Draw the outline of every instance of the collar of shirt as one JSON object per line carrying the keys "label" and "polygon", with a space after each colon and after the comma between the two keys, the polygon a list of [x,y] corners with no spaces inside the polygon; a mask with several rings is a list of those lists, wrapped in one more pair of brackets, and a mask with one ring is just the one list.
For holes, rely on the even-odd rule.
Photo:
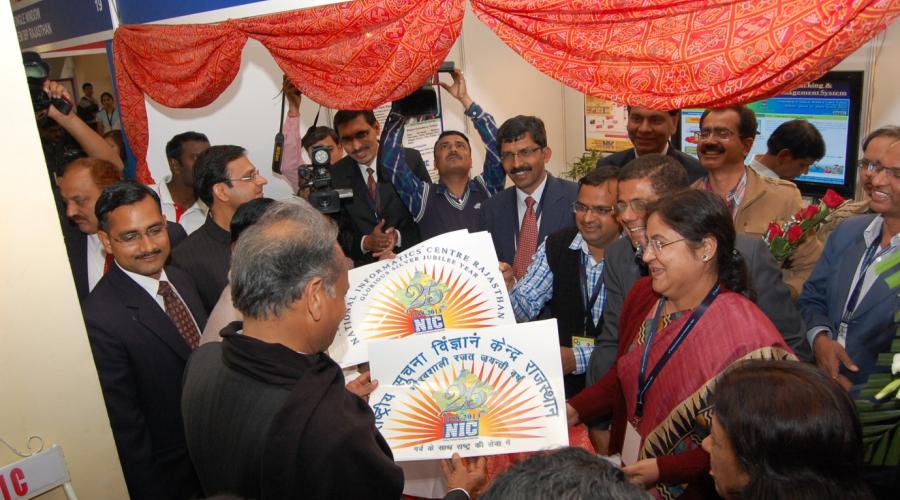
{"label": "collar of shirt", "polygon": [[[662,151],[657,154],[667,155],[670,146],[669,145],[668,141],[667,141]],[[636,158],[640,157],[639,153],[638,155],[636,148],[634,151],[635,157]]]}
{"label": "collar of shirt", "polygon": [[[747,184],[748,176],[747,168],[745,165],[744,171],[736,186],[727,193],[726,202],[734,218],[737,212],[745,193]],[[713,191],[708,174],[704,179],[704,188],[708,191]]]}
{"label": "collar of shirt", "polygon": [[539,204],[549,176],[549,174],[545,172],[544,178],[534,191],[530,195],[526,193],[518,188],[516,188],[517,204],[522,210],[519,212],[524,213],[526,206],[525,201],[526,197],[531,196],[535,201],[535,205]]}
{"label": "collar of shirt", "polygon": [[138,274],[124,269],[117,262],[114,264],[133,280],[155,300],[157,300],[157,296],[158,294],[160,281],[168,281],[167,276],[164,269],[161,271],[160,278],[156,279],[151,277]]}
{"label": "collar of shirt", "polygon": [[603,258],[599,261],[596,260],[590,250],[587,243],[579,232],[576,235],[568,247],[571,250],[581,249],[583,256],[583,261],[585,257],[589,266],[593,268],[603,262]]}
{"label": "collar of shirt", "polygon": [[377,155],[369,164],[358,163],[358,168],[359,168],[364,181],[367,182],[368,176],[367,168],[372,168],[375,181],[378,182],[379,178],[378,177],[378,173],[377,169],[375,165],[376,163]]}
{"label": "collar of shirt", "polygon": [[231,244],[231,237],[230,232],[220,227],[213,219],[211,213],[207,217],[206,221],[203,226],[206,230],[212,239],[220,243],[224,243],[230,246]]}
{"label": "collar of shirt", "polygon": [[[164,205],[169,205],[176,206],[167,185],[172,179],[171,174],[164,176],[161,182],[156,185],[156,191],[160,198],[160,202]],[[202,202],[198,197],[190,207],[184,207],[186,212],[188,212],[194,209],[202,210],[205,205],[201,205]],[[173,220],[170,222],[177,222]]]}
{"label": "collar of shirt", "polygon": [[749,165],[755,172],[761,176],[776,179],[780,178],[777,174],[765,165],[758,160],[759,155],[754,155]]}
{"label": "collar of shirt", "polygon": [[97,233],[87,235],[88,255],[95,256],[99,255],[101,259],[105,259],[106,253]]}
{"label": "collar of shirt", "polygon": [[[884,221],[883,216],[879,216],[874,218],[864,231],[863,236],[867,247],[872,245],[881,232]],[[899,233],[892,236],[888,247],[890,252],[895,251],[900,245],[900,233]]]}

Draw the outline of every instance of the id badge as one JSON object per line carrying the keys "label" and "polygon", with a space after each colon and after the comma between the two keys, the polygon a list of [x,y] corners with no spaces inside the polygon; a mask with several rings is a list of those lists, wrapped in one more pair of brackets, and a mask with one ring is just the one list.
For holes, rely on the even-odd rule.
{"label": "id badge", "polygon": [[848,324],[845,322],[841,322],[839,325],[837,337],[836,341],[843,347],[847,346],[846,345],[846,341],[848,328]]}
{"label": "id badge", "polygon": [[631,422],[628,422],[626,426],[626,431],[621,456],[621,462],[625,465],[631,465],[637,462],[639,456],[641,441],[641,437]]}
{"label": "id badge", "polygon": [[590,337],[586,337],[572,336],[572,348],[585,347],[593,347],[595,344],[595,339]]}

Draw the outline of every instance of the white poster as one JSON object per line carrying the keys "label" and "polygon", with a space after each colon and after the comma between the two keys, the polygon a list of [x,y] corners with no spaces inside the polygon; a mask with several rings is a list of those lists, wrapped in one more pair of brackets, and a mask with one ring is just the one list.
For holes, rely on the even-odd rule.
{"label": "white poster", "polygon": [[[438,176],[433,157],[434,146],[443,130],[443,124],[442,117],[423,119],[415,119],[406,123],[403,140],[403,145],[408,148],[415,149],[421,154],[427,170],[433,181],[437,182]],[[377,120],[383,127],[390,112],[392,103],[389,102],[373,110]],[[440,92],[437,92],[439,104],[440,102]]]}
{"label": "white poster", "polygon": [[490,235],[486,232],[472,233],[462,230],[437,236],[402,252],[394,258],[349,270],[350,288],[346,297],[347,311],[328,354],[343,368],[368,361],[367,343],[373,340],[396,339],[418,334],[437,333],[459,329],[469,330],[516,323]]}
{"label": "white poster", "polygon": [[371,376],[380,383],[370,397],[377,427],[390,446],[396,461],[424,460],[449,458],[454,452],[464,456],[490,455],[550,449],[569,445],[562,374],[556,320],[548,320],[522,324],[407,338],[396,340],[371,342],[369,346]]}

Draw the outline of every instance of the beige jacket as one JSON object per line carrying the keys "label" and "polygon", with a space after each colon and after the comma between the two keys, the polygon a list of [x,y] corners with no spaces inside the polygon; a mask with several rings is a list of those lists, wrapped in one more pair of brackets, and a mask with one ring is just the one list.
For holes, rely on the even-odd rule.
{"label": "beige jacket", "polygon": [[[734,219],[735,227],[738,234],[764,237],[770,222],[780,223],[787,220],[803,207],[802,197],[796,185],[789,181],[764,177],[755,172],[752,168],[747,168],[748,177],[745,193]],[[798,296],[806,280],[811,273],[824,247],[817,238],[809,238],[800,245],[783,271],[783,279],[790,288],[794,299]],[[691,187],[704,190],[704,179],[698,179]]]}

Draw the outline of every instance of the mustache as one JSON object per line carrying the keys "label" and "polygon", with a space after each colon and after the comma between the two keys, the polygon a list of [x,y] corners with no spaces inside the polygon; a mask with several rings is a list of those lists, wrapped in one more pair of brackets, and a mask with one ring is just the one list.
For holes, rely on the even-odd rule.
{"label": "mustache", "polygon": [[351,154],[358,154],[365,151],[369,150],[369,146],[365,145],[366,146],[361,146],[358,148],[352,151]]}
{"label": "mustache", "polygon": [[153,257],[162,253],[162,249],[154,249],[154,250],[137,255],[135,258],[140,260],[141,259],[150,258],[148,257]]}
{"label": "mustache", "polygon": [[704,144],[700,149],[700,153],[724,153],[725,151],[724,147],[720,145],[716,144]]}
{"label": "mustache", "polygon": [[516,167],[511,170],[509,174],[517,174],[523,172],[531,171],[533,169],[529,166],[519,166],[521,167]]}
{"label": "mustache", "polygon": [[461,155],[457,153],[453,152],[454,153],[449,153],[446,157],[446,159],[461,159]]}

